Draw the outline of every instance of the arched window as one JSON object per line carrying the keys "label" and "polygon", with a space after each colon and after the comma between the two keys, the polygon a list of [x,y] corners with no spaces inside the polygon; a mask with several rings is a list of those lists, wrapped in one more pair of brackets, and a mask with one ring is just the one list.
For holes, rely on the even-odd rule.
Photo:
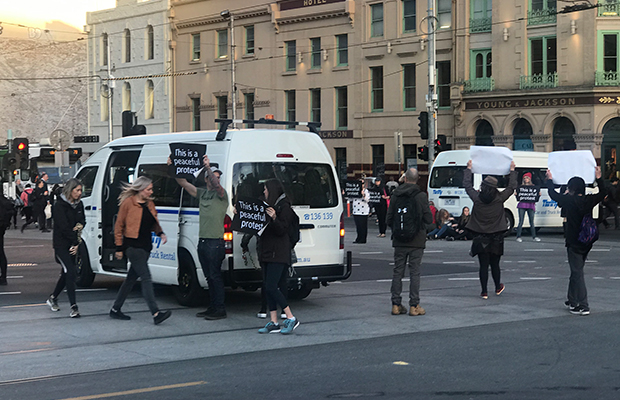
{"label": "arched window", "polygon": [[617,150],[620,146],[620,117],[616,117],[609,120],[604,126],[602,131],[603,137],[601,156],[601,163],[603,167],[603,177],[606,179],[610,179],[615,176],[620,177],[617,170]]}
{"label": "arched window", "polygon": [[101,37],[101,51],[100,58],[102,67],[103,66],[107,66],[108,64],[108,35],[107,33],[103,33]]}
{"label": "arched window", "polygon": [[575,128],[573,124],[568,118],[564,117],[559,117],[555,122],[553,129],[553,151],[572,150],[576,150],[576,144],[574,140],[573,136],[576,132]]}
{"label": "arched window", "polygon": [[131,62],[131,34],[129,29],[125,29],[124,32],[124,39],[123,43],[124,49],[124,62],[129,63],[127,62]]}
{"label": "arched window", "polygon": [[534,151],[533,144],[531,138],[533,131],[531,124],[527,120],[523,118],[519,118],[515,124],[513,130],[513,150],[526,151]]}
{"label": "arched window", "polygon": [[122,110],[125,111],[131,111],[131,87],[129,83],[125,82],[123,86],[122,99]]}
{"label": "arched window", "polygon": [[154,32],[153,28],[151,25],[147,26],[147,47],[146,45],[147,51],[147,59],[150,60],[154,59]]}
{"label": "arched window", "polygon": [[154,85],[152,80],[147,80],[145,87],[145,119],[154,119]]}
{"label": "arched window", "polygon": [[477,126],[475,135],[476,139],[475,141],[475,145],[480,146],[494,146],[493,138],[494,132],[492,127],[490,123],[485,120],[481,120]]}
{"label": "arched window", "polygon": [[102,85],[101,87],[100,106],[100,120],[103,121],[108,121],[109,117],[109,103],[108,101],[110,94],[111,96],[108,85]]}

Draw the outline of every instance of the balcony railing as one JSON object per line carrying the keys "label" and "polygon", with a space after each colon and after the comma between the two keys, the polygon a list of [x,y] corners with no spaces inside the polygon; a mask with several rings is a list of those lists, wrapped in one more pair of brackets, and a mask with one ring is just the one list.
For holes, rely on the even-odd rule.
{"label": "balcony railing", "polygon": [[529,89],[535,89],[554,88],[558,86],[558,76],[557,72],[546,74],[539,74],[528,76],[520,76],[520,89],[524,90]]}
{"label": "balcony railing", "polygon": [[489,32],[491,31],[492,25],[492,20],[491,16],[486,18],[482,18],[470,19],[470,33]]}
{"label": "balcony railing", "polygon": [[555,23],[557,19],[556,15],[557,11],[556,8],[547,8],[549,9],[532,10],[528,11],[528,25],[537,25]]}
{"label": "balcony railing", "polygon": [[609,17],[616,17],[620,15],[620,1],[610,2],[604,3],[599,0],[598,11],[598,16]]}
{"label": "balcony railing", "polygon": [[464,93],[482,92],[486,91],[490,91],[494,90],[495,82],[493,76],[488,78],[478,78],[470,80],[464,82],[464,87],[463,89]]}
{"label": "balcony railing", "polygon": [[617,71],[597,71],[595,77],[595,86],[620,86],[620,79],[619,75],[620,75]]}

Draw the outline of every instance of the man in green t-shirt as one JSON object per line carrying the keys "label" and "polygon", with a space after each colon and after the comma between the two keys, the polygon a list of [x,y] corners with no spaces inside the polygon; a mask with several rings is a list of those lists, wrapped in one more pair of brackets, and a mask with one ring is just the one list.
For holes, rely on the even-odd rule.
{"label": "man in green t-shirt", "polygon": [[204,159],[206,188],[197,187],[182,178],[176,178],[177,182],[192,196],[199,200],[199,241],[197,249],[200,262],[209,286],[210,302],[209,307],[205,311],[197,313],[196,317],[203,317],[208,320],[214,320],[226,318],[224,284],[221,269],[222,263],[225,257],[224,228],[224,220],[229,203],[227,193],[220,183],[221,171],[216,167],[210,165],[209,157],[205,154]]}

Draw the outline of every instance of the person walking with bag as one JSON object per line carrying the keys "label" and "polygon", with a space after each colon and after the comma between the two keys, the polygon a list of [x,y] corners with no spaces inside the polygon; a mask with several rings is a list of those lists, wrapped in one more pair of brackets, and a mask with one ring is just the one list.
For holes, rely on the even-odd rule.
{"label": "person walking with bag", "polygon": [[405,173],[405,182],[396,188],[393,192],[387,214],[387,224],[392,230],[392,245],[394,249],[394,265],[391,289],[392,315],[406,314],[407,310],[402,304],[402,281],[407,265],[409,268],[410,275],[409,298],[409,316],[425,315],[426,311],[419,304],[420,266],[426,242],[427,225],[432,224],[432,214],[428,204],[427,195],[422,192],[417,184],[419,173],[415,168],[410,168]]}
{"label": "person walking with bag", "polygon": [[[294,212],[279,180],[272,179],[265,182],[264,195],[267,205],[266,212],[271,219],[259,240],[259,259],[264,270],[265,282],[264,286],[266,291],[270,315],[270,321],[263,328],[259,329],[259,333],[275,333],[290,334],[298,327],[300,323],[293,314],[285,297],[277,287],[283,275],[287,273],[291,262],[291,243],[289,232]],[[279,305],[287,317],[280,328],[278,321],[277,308]]]}
{"label": "person walking with bag", "polygon": [[81,200],[83,185],[77,178],[71,178],[65,185],[61,195],[54,207],[55,228],[53,232],[53,246],[56,260],[62,267],[61,273],[54,290],[46,302],[52,311],[56,312],[60,310],[58,303],[58,297],[65,287],[71,307],[70,317],[79,319],[80,315],[76,301],[76,286],[77,268],[75,262],[81,240],[80,234],[86,223],[83,204]]}
{"label": "person walking with bag", "polygon": [[120,260],[125,255],[130,263],[126,278],[120,288],[115,301],[109,313],[111,319],[130,320],[130,316],[122,313],[121,308],[138,278],[141,279],[142,294],[153,317],[154,324],[158,325],[170,317],[171,310],[162,311],[158,308],[155,298],[152,280],[148,264],[148,260],[152,249],[152,237],[151,232],[155,232],[161,239],[162,245],[167,243],[167,238],[159,223],[155,206],[151,198],[153,191],[153,185],[152,180],[144,176],[140,176],[132,184],[124,184],[123,190],[119,196],[119,209],[114,230],[116,249],[115,257]]}
{"label": "person walking with bag", "polygon": [[[556,192],[552,179],[553,177],[551,169],[546,171],[548,194],[566,214],[565,243],[570,271],[570,275],[566,305],[569,309],[570,313],[576,315],[589,315],[590,311],[584,276],[584,269],[587,256],[598,236],[596,224],[592,218],[592,209],[605,198],[606,191],[600,167],[596,166],[595,177],[599,192],[595,194],[585,194],[586,185],[582,177],[572,177],[567,184],[568,193],[562,194]],[[582,227],[586,221],[585,217],[589,217],[592,227],[596,229],[593,237],[589,238],[582,235]]]}
{"label": "person walking with bag", "polygon": [[483,181],[479,191],[473,189],[472,180],[473,176],[472,169],[472,163],[470,159],[464,172],[463,183],[465,190],[473,202],[471,216],[466,226],[468,230],[472,231],[474,237],[470,253],[472,257],[477,255],[479,262],[479,277],[482,291],[480,296],[484,299],[488,298],[487,284],[488,280],[488,270],[490,266],[495,288],[495,292],[498,296],[504,291],[505,286],[501,281],[500,261],[504,248],[504,234],[508,228],[505,215],[504,204],[513,193],[517,186],[517,174],[514,161],[511,162],[509,182],[508,186],[501,193],[497,189],[497,178],[488,175]]}
{"label": "person walking with bag", "polygon": [[516,242],[522,242],[521,234],[522,232],[522,228],[525,218],[525,213],[527,213],[530,225],[530,231],[533,240],[537,242],[542,240],[536,236],[536,230],[534,220],[536,203],[540,197],[540,188],[536,186],[532,183],[532,174],[529,172],[523,174],[522,183],[518,188],[515,194],[518,202],[517,206],[518,210],[519,221],[516,234],[517,235]]}

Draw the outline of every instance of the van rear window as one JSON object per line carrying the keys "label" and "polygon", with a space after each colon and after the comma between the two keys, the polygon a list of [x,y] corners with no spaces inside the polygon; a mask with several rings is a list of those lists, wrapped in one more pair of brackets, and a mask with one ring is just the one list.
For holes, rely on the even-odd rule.
{"label": "van rear window", "polygon": [[283,185],[287,196],[294,206],[307,206],[311,208],[330,208],[338,206],[340,196],[337,192],[335,181],[332,171],[332,167],[328,164],[302,163],[250,162],[252,163],[238,163],[233,166],[233,198],[235,202],[238,196],[257,198],[263,195],[263,183],[270,179],[278,179]]}

